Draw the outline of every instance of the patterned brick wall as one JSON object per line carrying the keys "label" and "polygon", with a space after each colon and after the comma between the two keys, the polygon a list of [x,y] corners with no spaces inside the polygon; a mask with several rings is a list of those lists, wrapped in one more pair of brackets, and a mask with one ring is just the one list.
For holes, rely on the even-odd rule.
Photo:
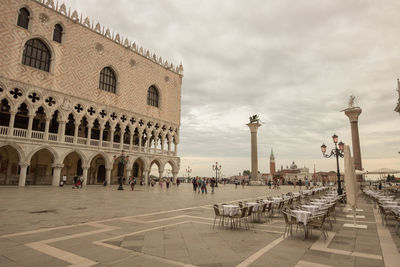
{"label": "patterned brick wall", "polygon": [[[182,76],[165,68],[95,32],[88,29],[51,9],[31,0],[0,0],[0,7],[1,12],[0,21],[0,75],[15,80],[87,99],[103,105],[110,105],[180,125],[181,86]],[[52,51],[52,60],[50,74],[21,64],[24,43],[28,40],[37,37],[45,41]],[[115,71],[118,77],[117,94],[110,93],[98,89],[100,70],[107,66],[111,66]],[[31,17],[29,31],[17,26],[18,9],[26,6],[31,13]],[[154,84],[160,91],[160,109],[147,105],[147,89]],[[62,44],[52,41],[53,28],[56,23],[62,24],[64,31]]]}

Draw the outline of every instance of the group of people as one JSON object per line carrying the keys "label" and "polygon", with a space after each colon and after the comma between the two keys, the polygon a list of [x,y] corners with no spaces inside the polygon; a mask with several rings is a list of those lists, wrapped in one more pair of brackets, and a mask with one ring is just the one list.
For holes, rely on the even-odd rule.
{"label": "group of people", "polygon": [[[75,175],[73,179],[73,189],[77,188],[82,188],[83,186],[83,177],[84,176],[80,175],[81,176]],[[63,175],[60,181],[59,186],[62,187],[67,184],[67,176],[65,175]]]}
{"label": "group of people", "polygon": [[207,178],[209,179],[198,177],[198,176],[192,180],[193,187],[193,191],[196,193],[200,194],[200,190],[202,194],[207,194],[207,188],[208,184],[210,185],[211,189],[211,194],[214,194],[215,191],[214,190],[217,185],[216,180],[215,178]]}

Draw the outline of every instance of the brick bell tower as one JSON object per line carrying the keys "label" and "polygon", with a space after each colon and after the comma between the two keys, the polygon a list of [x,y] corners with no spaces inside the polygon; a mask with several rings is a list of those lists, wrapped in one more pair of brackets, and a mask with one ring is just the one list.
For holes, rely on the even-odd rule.
{"label": "brick bell tower", "polygon": [[275,173],[275,160],[272,148],[271,147],[270,162],[270,174],[272,178],[273,178],[273,177]]}

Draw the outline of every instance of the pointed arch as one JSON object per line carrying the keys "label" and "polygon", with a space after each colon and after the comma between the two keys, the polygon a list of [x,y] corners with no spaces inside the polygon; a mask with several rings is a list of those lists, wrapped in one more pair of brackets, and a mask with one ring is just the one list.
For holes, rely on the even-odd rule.
{"label": "pointed arch", "polygon": [[30,152],[27,156],[26,161],[29,162],[30,162],[32,158],[35,153],[41,150],[48,150],[53,157],[53,163],[60,163],[60,159],[58,154],[55,149],[48,145],[44,145],[46,146],[41,146],[36,148]]}

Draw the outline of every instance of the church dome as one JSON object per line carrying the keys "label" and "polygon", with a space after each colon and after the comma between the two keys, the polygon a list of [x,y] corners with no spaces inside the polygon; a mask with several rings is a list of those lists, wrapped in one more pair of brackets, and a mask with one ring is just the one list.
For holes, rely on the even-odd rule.
{"label": "church dome", "polygon": [[290,167],[290,169],[297,169],[297,166],[294,161],[293,161]]}

